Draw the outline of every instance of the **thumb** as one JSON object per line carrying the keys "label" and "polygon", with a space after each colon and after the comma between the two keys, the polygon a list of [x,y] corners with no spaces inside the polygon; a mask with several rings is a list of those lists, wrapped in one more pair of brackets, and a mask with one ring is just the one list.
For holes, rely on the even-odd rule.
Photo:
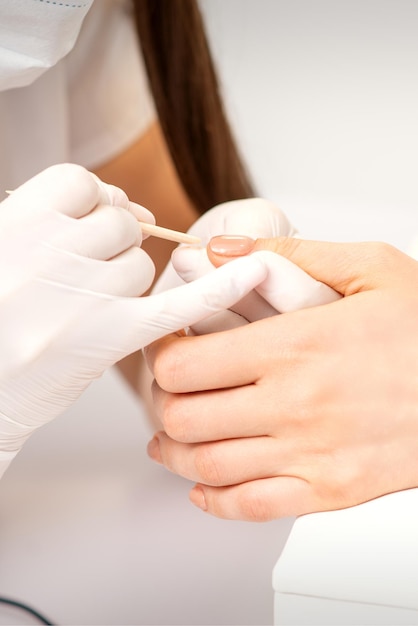
{"label": "thumb", "polygon": [[[306,240],[288,237],[279,237],[275,238],[261,238],[247,243],[245,254],[259,250],[267,250],[272,251],[286,258],[317,280],[328,285],[345,296],[382,286],[394,279],[399,280],[399,271],[402,264],[402,277],[405,277],[405,260],[408,259],[408,263],[414,263],[409,257],[388,244],[375,242],[339,243]],[[222,244],[222,237],[217,237],[208,244],[208,254],[212,262],[216,265],[220,265],[243,253],[237,251],[234,255],[234,242],[230,239],[226,248]],[[237,238],[240,245],[244,247],[242,242]]]}

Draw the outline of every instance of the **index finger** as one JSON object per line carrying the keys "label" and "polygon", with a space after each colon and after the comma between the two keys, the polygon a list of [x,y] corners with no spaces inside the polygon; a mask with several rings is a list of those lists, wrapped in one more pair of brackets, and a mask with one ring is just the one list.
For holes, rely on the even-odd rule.
{"label": "index finger", "polygon": [[262,362],[253,359],[255,344],[262,351],[261,346],[269,336],[269,328],[264,328],[273,318],[277,320],[277,316],[235,329],[198,336],[180,336],[176,334],[170,334],[152,343],[144,349],[147,363],[160,388],[172,393],[183,393],[240,386],[250,384],[258,380],[262,372]]}
{"label": "index finger", "polygon": [[32,214],[37,210],[53,210],[75,218],[79,218],[89,214],[99,204],[114,206],[126,209],[138,220],[154,224],[155,219],[152,213],[143,207],[129,200],[125,192],[119,188],[101,181],[97,176],[79,165],[67,163],[50,166],[15,189],[7,199],[8,203],[18,203]]}
{"label": "index finger", "polygon": [[102,191],[92,174],[81,166],[73,164],[58,164],[44,170],[15,189],[5,202],[19,204],[22,211],[26,211],[31,214],[40,211],[50,210],[59,212],[74,218],[79,218],[91,212],[100,200]]}

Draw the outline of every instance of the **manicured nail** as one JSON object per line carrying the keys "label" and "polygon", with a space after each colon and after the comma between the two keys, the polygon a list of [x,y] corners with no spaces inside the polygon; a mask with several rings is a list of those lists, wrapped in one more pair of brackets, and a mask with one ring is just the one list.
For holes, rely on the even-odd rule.
{"label": "manicured nail", "polygon": [[197,484],[191,491],[189,495],[191,502],[205,512],[208,509],[203,489]]}
{"label": "manicured nail", "polygon": [[154,436],[152,440],[148,443],[147,449],[147,453],[150,457],[150,458],[158,463],[162,463],[162,459],[160,451],[160,447],[158,437]]}
{"label": "manicured nail", "polygon": [[243,256],[249,253],[253,250],[256,241],[250,237],[236,235],[221,235],[211,238],[208,245],[211,251],[216,255],[226,256],[228,257]]}

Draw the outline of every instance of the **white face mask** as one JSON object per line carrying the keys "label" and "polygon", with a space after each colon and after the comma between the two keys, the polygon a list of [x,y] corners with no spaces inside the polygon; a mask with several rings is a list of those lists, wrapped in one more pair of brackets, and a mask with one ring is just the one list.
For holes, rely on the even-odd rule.
{"label": "white face mask", "polygon": [[0,91],[30,84],[49,68],[53,66],[71,50],[77,38],[84,18],[95,0],[0,0]]}

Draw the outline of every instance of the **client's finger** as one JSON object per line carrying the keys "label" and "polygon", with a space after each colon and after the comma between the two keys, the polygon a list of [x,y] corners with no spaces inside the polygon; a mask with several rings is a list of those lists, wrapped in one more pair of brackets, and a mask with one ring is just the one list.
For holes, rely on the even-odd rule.
{"label": "client's finger", "polygon": [[297,477],[283,476],[252,481],[228,487],[212,487],[199,484],[194,487],[190,494],[190,501],[204,511],[221,518],[233,520],[239,520],[255,522],[264,522],[286,517],[292,517],[316,511],[321,510],[321,504],[316,497],[310,484],[304,480]]}
{"label": "client's finger", "polygon": [[163,431],[156,434],[148,446],[148,455],[157,462],[163,463],[167,469],[190,480],[213,486],[226,486],[276,475],[286,467],[275,440],[268,436],[241,438],[196,444],[184,444],[169,438],[167,434]]}
{"label": "client's finger", "polygon": [[[228,345],[225,344],[225,336],[223,332],[214,333],[208,336],[185,337],[181,338],[176,335],[165,337],[149,345],[144,350],[149,368],[160,386],[167,391],[175,393],[181,393],[206,389],[215,389],[252,383],[258,376],[258,365],[254,363],[248,367],[244,368],[238,366],[240,362],[252,363],[253,348],[245,342],[247,335],[241,333],[242,327],[228,331]],[[205,354],[204,367],[200,367],[199,358],[201,354]]]}
{"label": "client's finger", "polygon": [[[277,407],[277,402],[266,396],[263,385],[245,384],[228,388],[184,394],[180,393],[172,394],[165,391],[154,381],[152,385],[152,391],[154,407],[156,414],[163,425],[164,429],[171,438],[184,443],[197,443],[203,441],[215,441],[225,439],[260,436],[272,434],[272,428],[279,429],[286,422],[288,429],[287,411],[292,398],[292,393],[286,397],[283,391],[283,406]],[[256,406],[262,406],[263,410],[256,419],[254,412]],[[282,385],[276,394],[280,397]],[[223,379],[222,385],[229,384]],[[229,375],[228,382],[233,377]]]}

